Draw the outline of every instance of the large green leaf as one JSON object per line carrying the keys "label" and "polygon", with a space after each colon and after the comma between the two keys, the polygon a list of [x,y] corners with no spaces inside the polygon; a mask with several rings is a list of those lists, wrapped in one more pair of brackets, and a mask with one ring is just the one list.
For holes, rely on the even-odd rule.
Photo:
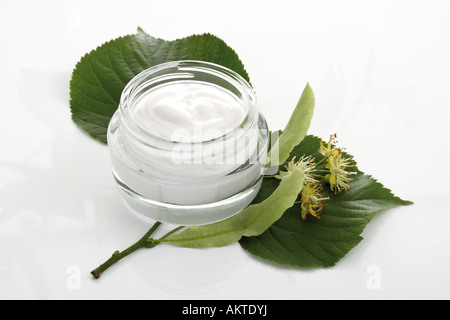
{"label": "large green leaf", "polygon": [[224,41],[211,34],[193,35],[185,38],[172,41],[168,41],[152,37],[139,28],[137,34],[125,36],[109,41],[84,56],[77,64],[73,72],[70,84],[70,105],[73,121],[93,137],[106,144],[107,127],[111,118],[118,107],[121,94],[125,86],[135,75],[152,66],[169,61],[182,60],[200,60],[215,63],[230,68],[249,81],[248,75],[244,68],[243,64],[234,50],[227,45]]}
{"label": "large green leaf", "polygon": [[[350,184],[350,190],[336,195],[324,184],[324,196],[331,198],[324,204],[320,220],[310,216],[304,222],[300,216],[301,209],[299,204],[292,207],[264,233],[256,237],[245,237],[240,240],[241,246],[249,252],[262,258],[281,264],[304,268],[329,267],[334,265],[362,240],[361,233],[376,213],[396,206],[412,204],[395,196],[391,192],[370,176],[366,175],[355,168],[357,174],[353,176],[354,180]],[[291,157],[312,154],[318,161],[322,157],[318,152],[320,139],[313,136],[307,136],[292,152]],[[262,188],[254,202],[258,202],[270,195],[277,186],[277,180],[266,178]]]}

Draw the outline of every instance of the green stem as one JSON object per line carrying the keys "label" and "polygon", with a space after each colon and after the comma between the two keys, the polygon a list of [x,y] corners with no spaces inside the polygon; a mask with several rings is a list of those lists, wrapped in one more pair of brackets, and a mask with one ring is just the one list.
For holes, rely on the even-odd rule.
{"label": "green stem", "polygon": [[129,247],[121,252],[115,251],[109,259],[104,263],[92,271],[91,273],[95,279],[98,279],[104,271],[125,257],[139,249],[147,246],[147,240],[161,224],[160,222],[156,222],[143,237],[134,244]]}
{"label": "green stem", "polygon": [[183,228],[184,228],[184,226],[180,226],[170,231],[163,236],[159,239],[153,239],[151,238],[147,239],[147,248],[151,248],[155,246],[159,243],[162,242],[168,237],[177,231]]}
{"label": "green stem", "polygon": [[321,163],[326,159],[328,158],[324,156],[320,161],[315,164],[315,166],[317,166]]}
{"label": "green stem", "polygon": [[324,170],[318,169],[314,169],[311,171],[315,172],[330,173],[330,170]]}

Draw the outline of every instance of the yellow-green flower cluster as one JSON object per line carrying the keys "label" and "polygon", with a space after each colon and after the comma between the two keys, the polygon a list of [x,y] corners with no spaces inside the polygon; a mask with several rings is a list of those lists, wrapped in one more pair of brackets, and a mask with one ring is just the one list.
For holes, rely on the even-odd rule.
{"label": "yellow-green flower cluster", "polygon": [[315,182],[313,183],[319,182],[311,175],[314,168],[315,168],[314,157],[310,156],[303,155],[300,159],[296,161],[296,157],[294,156],[290,162],[285,166],[286,171],[280,171],[278,175],[274,177],[281,180],[284,176],[286,176],[290,174],[295,170],[293,169],[300,169],[304,174],[304,183],[311,182]]}
{"label": "yellow-green flower cluster", "polygon": [[[307,217],[307,215],[311,215],[319,219],[324,203],[330,197],[323,197],[322,192],[323,188],[321,182],[316,178],[322,178],[329,183],[330,189],[336,194],[349,189],[349,184],[352,180],[351,175],[356,173],[346,170],[354,165],[352,158],[343,154],[343,149],[336,147],[336,134],[330,136],[329,141],[325,144],[320,139],[320,147],[318,151],[325,157],[316,164],[312,155],[308,156],[304,155],[297,160],[295,156],[285,167],[286,171],[281,171],[274,177],[281,180],[284,177],[292,173],[296,169],[302,170],[304,174],[304,184],[301,193],[301,216],[304,221]],[[320,170],[316,167],[325,160],[325,170]]]}
{"label": "yellow-green flower cluster", "polygon": [[329,169],[330,173],[325,176],[326,180],[329,182],[331,190],[336,194],[349,189],[349,182],[352,180],[351,175],[356,173],[345,170],[354,165],[351,157],[344,157],[341,149],[336,147],[336,134],[331,136],[325,148],[321,139],[320,144],[319,152],[324,155],[327,162],[325,166],[326,169]]}
{"label": "yellow-green flower cluster", "polygon": [[301,215],[303,220],[306,220],[308,213],[317,218],[320,219],[320,215],[323,205],[322,203],[330,198],[323,198],[321,193],[322,189],[322,185],[320,183],[316,183],[308,182],[303,188],[301,194]]}

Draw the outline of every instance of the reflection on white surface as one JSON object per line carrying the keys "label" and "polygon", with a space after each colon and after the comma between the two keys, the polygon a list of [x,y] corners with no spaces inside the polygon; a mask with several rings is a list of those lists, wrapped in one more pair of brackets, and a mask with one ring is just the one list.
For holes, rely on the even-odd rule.
{"label": "reflection on white surface", "polygon": [[139,259],[139,261],[134,260],[132,264],[140,277],[151,285],[166,291],[179,294],[198,294],[210,292],[221,288],[236,280],[243,273],[246,266],[248,258],[238,244],[220,248],[197,249],[179,248],[172,246],[162,246],[156,247],[154,251],[148,253],[148,257]]}
{"label": "reflection on white surface", "polygon": [[[17,86],[12,92],[17,94],[18,101],[14,105],[7,104],[9,116],[1,124],[1,129],[10,131],[8,135],[1,135],[0,148],[4,151],[0,155],[0,268],[0,297],[13,297],[46,299],[52,296],[52,282],[65,274],[58,276],[59,271],[67,268],[69,259],[80,253],[78,245],[87,241],[85,235],[88,230],[98,229],[110,209],[113,186],[109,170],[101,164],[109,159],[106,147],[82,135],[78,135],[80,130],[64,121],[70,119],[67,107],[69,73],[51,72],[27,68],[20,71]],[[79,143],[80,136],[87,143]]]}
{"label": "reflection on white surface", "polygon": [[[232,282],[240,276],[247,266],[249,257],[238,244],[216,248],[195,249],[178,247],[167,243],[163,243],[151,249],[144,249],[129,262],[140,278],[151,286],[169,292],[180,294],[200,294],[216,290]],[[124,204],[123,210],[117,211],[113,218],[115,237],[119,243],[129,242],[129,233],[124,231],[125,226],[129,229],[142,229],[144,225],[149,228],[153,225],[153,221],[143,220],[130,208]],[[171,230],[175,227],[164,223],[153,236],[157,238]],[[139,237],[138,230],[135,237]]]}

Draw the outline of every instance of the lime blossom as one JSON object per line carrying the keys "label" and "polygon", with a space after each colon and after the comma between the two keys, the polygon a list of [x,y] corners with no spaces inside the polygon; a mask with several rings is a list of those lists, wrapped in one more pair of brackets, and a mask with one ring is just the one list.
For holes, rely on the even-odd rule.
{"label": "lime blossom", "polygon": [[317,183],[318,182],[311,174],[315,166],[314,159],[311,155],[307,156],[303,155],[297,162],[294,156],[291,161],[285,166],[286,171],[280,171],[278,175],[274,177],[281,180],[284,177],[292,173],[295,169],[299,169],[303,171],[304,175],[304,182],[305,184],[309,182]]}
{"label": "lime blossom", "polygon": [[330,170],[329,180],[330,188],[335,194],[339,193],[344,190],[348,190],[350,188],[348,183],[353,179],[349,176],[357,173],[351,172],[344,170],[354,165],[351,158],[347,158],[343,157],[342,153],[337,153],[339,154],[333,155],[328,157],[328,161],[325,167]]}
{"label": "lime blossom", "polygon": [[321,193],[322,189],[322,184],[309,182],[302,188],[301,199],[302,203],[301,204],[301,215],[303,220],[306,220],[307,215],[310,214],[316,218],[320,219],[320,215],[323,205],[322,203],[326,200],[329,200],[329,198],[323,198]]}
{"label": "lime blossom", "polygon": [[335,156],[341,152],[342,151],[338,148],[336,148],[336,139],[337,135],[335,133],[334,135],[330,135],[330,138],[326,146],[325,147],[321,138],[320,141],[320,147],[318,151],[323,155],[327,158],[331,156]]}

